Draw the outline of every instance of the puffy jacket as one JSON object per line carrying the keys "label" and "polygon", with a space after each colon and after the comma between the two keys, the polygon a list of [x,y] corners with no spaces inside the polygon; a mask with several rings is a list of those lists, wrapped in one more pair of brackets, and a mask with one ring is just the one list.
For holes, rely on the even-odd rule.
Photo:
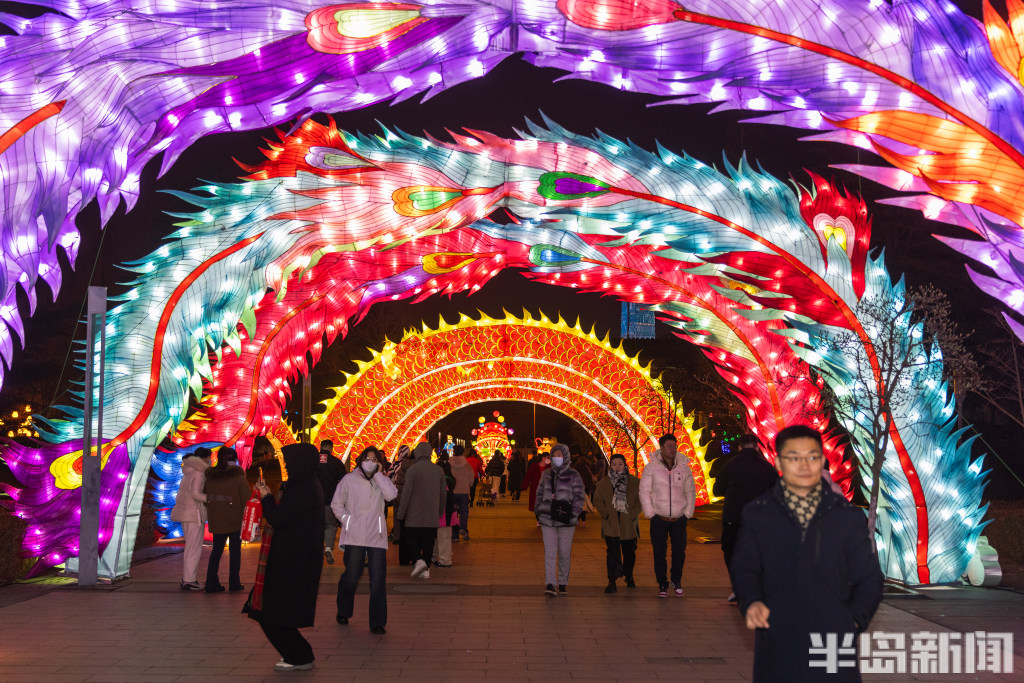
{"label": "puffy jacket", "polygon": [[[560,469],[553,466],[541,473],[537,490],[534,511],[540,524],[553,527],[576,526],[584,507],[585,493],[582,480],[579,473],[565,463]],[[553,521],[550,516],[553,500],[572,502],[572,516],[568,524]]]}
{"label": "puffy jacket", "polygon": [[688,459],[682,452],[677,452],[673,467],[670,471],[662,460],[660,448],[652,454],[650,462],[645,466],[640,481],[640,498],[644,515],[650,519],[656,516],[668,518],[692,517],[694,513],[696,497],[695,483]]}
{"label": "puffy jacket", "polygon": [[188,457],[183,460],[181,466],[183,476],[179,486],[171,516],[172,521],[184,522],[203,523],[207,521],[206,501],[208,496],[203,492],[207,470],[210,466],[200,457]]}
{"label": "puffy jacket", "polygon": [[394,500],[398,494],[397,488],[380,468],[369,480],[359,468],[344,477],[338,485],[331,501],[331,509],[341,525],[339,537],[339,546],[349,545],[388,549],[388,528],[386,520],[385,505],[387,501]]}

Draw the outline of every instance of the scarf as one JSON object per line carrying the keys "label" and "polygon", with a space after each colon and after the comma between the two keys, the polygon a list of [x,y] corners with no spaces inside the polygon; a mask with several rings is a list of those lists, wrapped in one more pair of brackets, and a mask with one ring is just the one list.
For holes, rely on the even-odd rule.
{"label": "scarf", "polygon": [[822,487],[820,482],[805,496],[799,496],[788,489],[784,480],[780,480],[785,501],[787,506],[796,518],[801,530],[801,540],[803,540],[805,533],[822,497]]}
{"label": "scarf", "polygon": [[616,511],[620,513],[627,513],[627,482],[628,478],[625,472],[620,473],[610,472],[608,475],[611,481],[613,490],[613,505]]}

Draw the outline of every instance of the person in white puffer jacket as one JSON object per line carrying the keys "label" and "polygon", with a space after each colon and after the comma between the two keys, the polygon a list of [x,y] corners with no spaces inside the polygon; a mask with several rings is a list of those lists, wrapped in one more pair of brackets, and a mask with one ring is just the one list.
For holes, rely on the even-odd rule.
{"label": "person in white puffer jacket", "polygon": [[331,504],[332,510],[340,522],[339,547],[344,547],[345,570],[339,580],[336,621],[340,624],[347,624],[354,612],[354,594],[365,566],[368,562],[370,587],[369,624],[371,633],[384,634],[387,620],[386,587],[386,553],[388,546],[388,529],[385,514],[386,502],[397,498],[397,488],[386,475],[382,466],[384,462],[382,454],[375,447],[368,447],[358,456],[353,472],[342,478],[335,491]]}
{"label": "person in white puffer jacket", "polygon": [[681,584],[687,538],[686,529],[687,520],[695,514],[696,488],[688,457],[678,453],[676,437],[670,433],[659,438],[660,448],[653,453],[641,476],[639,488],[640,499],[644,515],[650,519],[650,530],[655,572],[659,588],[659,597],[668,597],[668,570],[666,556],[668,538],[672,543],[671,579],[675,595],[682,597],[684,593]]}

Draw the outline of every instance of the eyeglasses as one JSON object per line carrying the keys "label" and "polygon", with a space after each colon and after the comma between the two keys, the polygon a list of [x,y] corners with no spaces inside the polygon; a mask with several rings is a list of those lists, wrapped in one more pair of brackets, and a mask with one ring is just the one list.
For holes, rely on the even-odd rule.
{"label": "eyeglasses", "polygon": [[822,456],[784,456],[780,455],[779,457],[785,461],[792,464],[817,464],[822,458]]}

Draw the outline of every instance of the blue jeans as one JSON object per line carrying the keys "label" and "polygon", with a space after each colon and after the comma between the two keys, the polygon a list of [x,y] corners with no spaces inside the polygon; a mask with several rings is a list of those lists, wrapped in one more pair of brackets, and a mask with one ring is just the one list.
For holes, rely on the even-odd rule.
{"label": "blue jeans", "polygon": [[369,606],[369,628],[386,627],[387,619],[386,588],[386,550],[382,548],[349,545],[345,547],[344,556],[345,570],[340,578],[337,597],[337,612],[340,617],[351,618],[354,614],[354,595],[368,557],[370,593]]}

